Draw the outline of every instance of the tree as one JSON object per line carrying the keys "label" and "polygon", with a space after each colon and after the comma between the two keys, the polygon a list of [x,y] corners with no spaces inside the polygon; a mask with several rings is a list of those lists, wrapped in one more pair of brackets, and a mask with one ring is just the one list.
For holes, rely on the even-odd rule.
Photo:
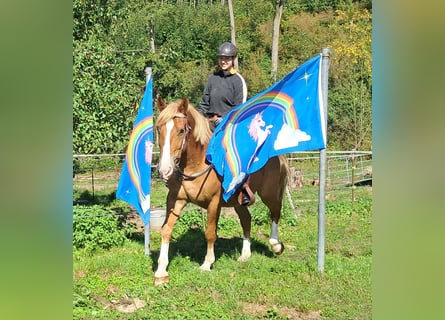
{"label": "tree", "polygon": [[[329,148],[348,148],[369,149],[371,144],[371,90],[372,86],[371,65],[371,37],[372,15],[364,8],[372,8],[370,1],[327,0],[269,1],[246,0],[235,2],[236,10],[231,9],[233,16],[231,24],[227,12],[226,1],[120,0],[74,0],[73,5],[73,152],[78,153],[124,153],[143,92],[145,81],[144,68],[150,65],[153,69],[154,95],[159,94],[169,101],[187,96],[193,104],[199,103],[205,83],[215,66],[215,48],[232,36],[236,19],[236,46],[240,49],[239,63],[249,88],[249,97],[257,94],[272,84],[272,69],[279,79],[325,47],[331,48],[329,88]],[[277,66],[272,68],[272,56]],[[282,13],[286,3],[286,15]]]}
{"label": "tree", "polygon": [[[236,47],[236,41],[235,22],[233,9],[232,0],[228,0],[228,4],[230,20],[231,41]],[[238,57],[235,57],[234,66],[237,70],[238,68]]]}
{"label": "tree", "polygon": [[372,65],[371,44],[372,16],[367,9],[362,9],[358,6],[351,3],[342,10],[336,10],[335,21],[329,28],[336,35],[330,46],[333,52],[331,61],[332,67],[332,94],[330,100],[330,122],[333,140],[349,149],[353,148],[358,150],[371,148],[372,116],[372,106],[371,102],[372,88]]}
{"label": "tree", "polygon": [[276,79],[276,78],[278,66],[278,49],[280,30],[280,24],[283,11],[285,2],[285,0],[278,0],[276,4],[275,13],[273,23],[272,49],[271,60],[272,60],[271,73],[272,78],[275,83]]}

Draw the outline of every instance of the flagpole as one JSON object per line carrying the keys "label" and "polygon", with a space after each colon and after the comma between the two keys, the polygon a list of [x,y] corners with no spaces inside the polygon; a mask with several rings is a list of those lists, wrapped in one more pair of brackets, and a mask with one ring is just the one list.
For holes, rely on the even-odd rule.
{"label": "flagpole", "polygon": [[[149,256],[150,254],[150,226],[149,222],[146,224],[144,224],[144,247],[145,255]],[[146,76],[146,85],[147,85],[151,77],[152,72],[152,68],[151,67],[147,67],[144,69]]]}
{"label": "flagpole", "polygon": [[[318,257],[317,261],[318,265],[318,270],[320,273],[324,273],[325,253],[325,196],[326,174],[326,148],[320,150],[319,175],[319,196],[318,219]],[[327,48],[323,48],[322,51],[321,80],[322,93],[324,112],[324,121],[323,125],[325,126],[325,140],[327,137],[327,117],[328,95],[328,76],[329,62],[330,50]]]}

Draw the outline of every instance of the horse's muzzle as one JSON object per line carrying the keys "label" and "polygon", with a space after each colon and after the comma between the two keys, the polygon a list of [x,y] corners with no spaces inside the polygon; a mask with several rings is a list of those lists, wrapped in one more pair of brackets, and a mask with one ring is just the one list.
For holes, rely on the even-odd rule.
{"label": "horse's muzzle", "polygon": [[160,175],[163,181],[166,182],[170,177],[173,173],[174,169],[173,165],[171,163],[167,164],[163,164],[162,162],[158,164],[157,168]]}

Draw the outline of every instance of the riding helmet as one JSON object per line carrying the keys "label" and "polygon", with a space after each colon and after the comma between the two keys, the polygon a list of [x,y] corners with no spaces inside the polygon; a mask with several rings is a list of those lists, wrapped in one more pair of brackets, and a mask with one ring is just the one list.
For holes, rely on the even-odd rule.
{"label": "riding helmet", "polygon": [[238,51],[235,45],[229,42],[224,42],[219,48],[217,54],[217,56],[234,57],[236,57]]}

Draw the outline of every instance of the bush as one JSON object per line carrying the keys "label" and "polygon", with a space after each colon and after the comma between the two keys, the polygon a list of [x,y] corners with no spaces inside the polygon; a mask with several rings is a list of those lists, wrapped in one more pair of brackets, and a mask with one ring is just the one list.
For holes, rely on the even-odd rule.
{"label": "bush", "polygon": [[109,249],[113,247],[122,246],[130,233],[131,227],[130,225],[126,225],[123,216],[119,216],[109,209],[106,209],[100,206],[73,206],[73,246],[76,248],[83,248],[92,253],[93,252],[99,249]]}
{"label": "bush", "polygon": [[326,202],[326,215],[351,215],[355,213],[363,215],[368,215],[372,214],[372,199],[360,199],[354,202],[350,200],[344,200],[333,202]]}

